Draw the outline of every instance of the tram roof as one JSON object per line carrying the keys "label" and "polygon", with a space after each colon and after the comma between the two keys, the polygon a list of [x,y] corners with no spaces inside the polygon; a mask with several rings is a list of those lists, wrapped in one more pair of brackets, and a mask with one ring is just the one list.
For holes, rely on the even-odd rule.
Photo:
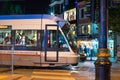
{"label": "tram roof", "polygon": [[58,17],[47,14],[28,14],[26,15],[0,15],[0,20],[4,20],[8,19],[6,20],[11,19],[49,19],[57,21],[64,21],[64,20]]}
{"label": "tram roof", "polygon": [[28,14],[24,15],[0,15],[0,20],[10,20],[19,19],[17,20],[22,19],[47,19],[51,20],[55,22],[59,22],[59,26],[63,26],[64,25],[66,21],[64,19],[54,16],[47,14]]}

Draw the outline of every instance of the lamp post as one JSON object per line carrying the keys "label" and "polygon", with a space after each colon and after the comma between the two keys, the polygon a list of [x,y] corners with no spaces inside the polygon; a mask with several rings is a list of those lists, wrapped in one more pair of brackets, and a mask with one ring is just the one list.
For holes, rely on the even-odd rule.
{"label": "lamp post", "polygon": [[99,0],[99,8],[100,6],[99,11],[100,22],[99,35],[99,49],[97,55],[97,59],[94,64],[95,64],[95,80],[110,80],[110,74],[111,62],[109,60],[110,54],[108,53],[107,44],[107,34],[108,30],[107,32],[108,27],[107,29],[108,25],[107,12],[108,14],[107,9],[108,11],[107,7],[108,9],[107,5],[107,1],[109,0]]}

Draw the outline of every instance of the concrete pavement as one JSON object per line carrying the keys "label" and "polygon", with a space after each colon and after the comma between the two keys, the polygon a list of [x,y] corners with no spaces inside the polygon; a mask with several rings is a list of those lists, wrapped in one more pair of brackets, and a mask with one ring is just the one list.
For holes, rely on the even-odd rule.
{"label": "concrete pavement", "polygon": [[75,79],[72,75],[71,77],[71,73],[67,70],[54,69],[53,67],[53,69],[49,69],[48,67],[48,69],[44,69],[40,68],[41,69],[37,68],[29,68],[31,69],[27,68],[29,69],[23,68],[17,68],[19,69],[15,69],[13,74],[11,74],[11,71],[7,71],[2,73],[0,73],[0,80],[75,80]]}
{"label": "concrete pavement", "polygon": [[[73,67],[75,68],[71,68],[72,70],[71,69],[71,73],[75,78],[77,80],[95,80],[95,68],[94,63],[96,59],[96,58],[91,59],[94,61],[90,61],[90,58],[88,58],[87,61],[82,62],[78,62],[80,63],[76,66]],[[111,80],[120,80],[120,62],[116,63],[116,62],[115,58],[110,58],[111,64],[112,62],[111,71]]]}

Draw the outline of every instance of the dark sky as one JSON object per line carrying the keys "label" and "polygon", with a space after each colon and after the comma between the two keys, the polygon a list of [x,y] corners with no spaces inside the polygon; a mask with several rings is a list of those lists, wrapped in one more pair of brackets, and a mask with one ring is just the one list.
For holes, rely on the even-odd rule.
{"label": "dark sky", "polygon": [[25,8],[28,14],[29,13],[37,13],[35,14],[39,13],[43,13],[41,14],[46,13],[48,13],[49,8],[50,0],[26,0],[25,3]]}
{"label": "dark sky", "polygon": [[[22,14],[47,14],[49,12],[50,8],[49,3],[50,5],[50,0],[9,0],[11,2],[9,3],[7,4],[7,8],[10,8],[10,4],[12,3],[14,5],[19,5],[17,4],[21,5],[24,13]],[[3,5],[5,5],[5,3],[7,0],[0,0],[0,8],[2,11]],[[6,6],[4,6],[4,7],[5,7]],[[10,9],[8,9],[8,10],[9,10]]]}

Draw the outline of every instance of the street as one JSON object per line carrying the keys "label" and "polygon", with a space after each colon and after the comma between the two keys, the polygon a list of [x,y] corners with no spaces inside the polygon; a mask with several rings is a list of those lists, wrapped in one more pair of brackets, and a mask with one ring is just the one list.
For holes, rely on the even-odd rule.
{"label": "street", "polygon": [[[95,70],[94,63],[95,59],[94,61],[88,61],[90,60],[83,62],[78,62],[80,63],[76,66],[69,66],[66,68],[36,68],[32,67],[34,68],[28,67],[18,67],[14,69],[13,74],[12,72],[10,68],[11,67],[4,69],[5,68],[0,68],[0,80],[95,80]],[[117,62],[112,62],[113,61],[111,58],[112,61],[111,61],[112,63],[111,70],[111,80],[119,80],[120,78],[120,62],[116,63]]]}

